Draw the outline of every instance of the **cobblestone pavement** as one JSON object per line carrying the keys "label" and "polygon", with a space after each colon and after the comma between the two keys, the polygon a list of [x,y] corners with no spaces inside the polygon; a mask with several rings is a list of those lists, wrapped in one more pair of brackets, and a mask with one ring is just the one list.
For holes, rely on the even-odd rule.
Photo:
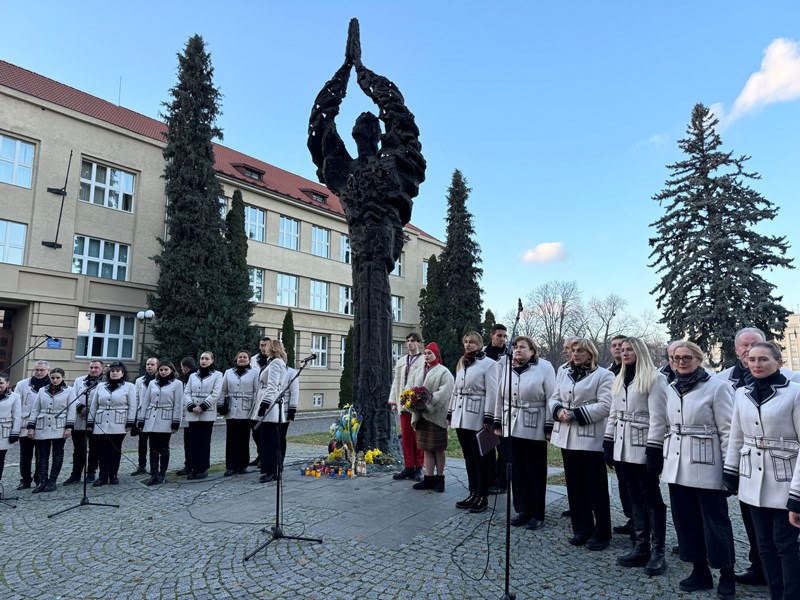
{"label": "cobblestone pavement", "polygon": [[[502,597],[504,590],[506,496],[496,496],[496,510],[474,515],[453,509],[453,502],[465,495],[463,461],[448,460],[446,494],[412,491],[410,481],[395,481],[385,472],[349,480],[317,479],[300,476],[299,467],[323,451],[318,447],[290,444],[286,463],[282,523],[285,535],[322,537],[323,544],[283,539],[273,542],[247,562],[242,559],[270,537],[261,530],[275,524],[276,484],[259,484],[257,473],[227,478],[217,473],[197,483],[170,475],[165,485],[150,489],[128,474],[135,465],[123,459],[120,486],[88,487],[88,500],[120,504],[120,508],[83,506],[49,519],[47,515],[80,502],[82,486],[58,487],[57,492],[34,495],[22,490],[15,510],[0,504],[0,531],[3,542],[0,599],[158,598],[201,599],[297,598],[302,599],[420,598],[464,600]],[[630,541],[616,534],[609,550],[597,553],[568,545],[569,521],[559,515],[567,507],[563,489],[555,485],[549,491],[545,528],[535,532],[513,527],[510,533],[510,590],[520,598],[715,598],[715,591],[683,595],[676,585],[691,569],[670,554],[665,575],[649,578],[640,570],[617,567],[615,557],[628,551]],[[740,566],[745,564],[746,537],[738,515],[738,505],[730,502]],[[8,452],[4,481],[7,496],[17,481],[18,449]],[[212,463],[223,462],[225,427],[214,427]],[[738,599],[767,598],[766,589],[739,586]],[[624,522],[612,477],[612,520],[617,524]],[[172,465],[178,469],[183,455],[178,435],[173,441]],[[126,438],[125,455],[135,460],[135,439]],[[668,529],[668,548],[675,542],[674,529]],[[60,479],[70,474],[67,463]]]}

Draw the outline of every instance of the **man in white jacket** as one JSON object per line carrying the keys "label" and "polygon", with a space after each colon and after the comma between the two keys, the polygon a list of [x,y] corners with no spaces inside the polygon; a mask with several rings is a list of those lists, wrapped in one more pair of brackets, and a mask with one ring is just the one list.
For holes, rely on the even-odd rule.
{"label": "man in white jacket", "polygon": [[416,446],[416,432],[411,425],[411,412],[403,407],[400,398],[401,393],[407,388],[413,372],[423,368],[424,362],[420,348],[422,341],[420,334],[413,332],[406,337],[408,354],[398,360],[395,366],[393,380],[388,402],[393,413],[399,413],[402,439],[402,448],[405,468],[392,476],[396,480],[409,479],[422,480],[422,469],[424,462],[424,452]]}

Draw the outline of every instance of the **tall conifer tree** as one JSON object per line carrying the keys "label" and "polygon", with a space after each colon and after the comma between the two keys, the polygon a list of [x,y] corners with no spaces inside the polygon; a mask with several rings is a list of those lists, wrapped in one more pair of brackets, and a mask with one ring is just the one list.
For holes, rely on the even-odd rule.
{"label": "tall conifer tree", "polygon": [[340,409],[349,404],[353,404],[354,376],[353,345],[353,327],[351,326],[345,339],[345,345],[343,367],[340,381],[338,406]]}
{"label": "tall conifer tree", "polygon": [[149,296],[149,302],[157,316],[153,328],[158,355],[178,360],[184,356],[196,356],[204,350],[213,350],[219,361],[227,360],[217,343],[227,327],[219,313],[227,298],[223,274],[228,260],[218,202],[223,190],[215,177],[212,139],[222,139],[222,131],[215,125],[219,110],[220,92],[212,85],[213,68],[203,40],[198,34],[188,40],[183,53],[178,55],[178,83],[170,90],[171,100],[165,103],[166,138],[164,179],[167,198],[167,238],[162,241],[162,254],[153,258],[160,268],[156,292]]}
{"label": "tall conifer tree", "polygon": [[748,156],[733,157],[733,153],[721,151],[722,142],[715,129],[719,120],[703,104],[696,104],[685,137],[677,143],[687,158],[668,166],[672,172],[665,189],[652,198],[665,207],[665,215],[652,224],[658,235],[650,239],[652,266],[663,278],[653,291],[672,339],[685,336],[696,342],[709,354],[719,346],[723,365],[735,363],[734,335],[738,329],[748,326],[758,327],[771,336],[782,336],[788,312],[780,303],[783,298],[774,296],[775,286],[763,278],[762,271],[779,267],[792,268],[791,260],[785,257],[788,246],[785,237],[759,234],[754,228],[762,222],[774,219],[778,210],[770,201],[748,186],[748,182],[760,179],[759,174],[744,170]]}
{"label": "tall conifer tree", "polygon": [[291,308],[286,311],[282,326],[282,333],[281,337],[287,356],[287,366],[294,367],[296,363],[296,353],[295,342],[296,334],[293,321],[293,314]]}

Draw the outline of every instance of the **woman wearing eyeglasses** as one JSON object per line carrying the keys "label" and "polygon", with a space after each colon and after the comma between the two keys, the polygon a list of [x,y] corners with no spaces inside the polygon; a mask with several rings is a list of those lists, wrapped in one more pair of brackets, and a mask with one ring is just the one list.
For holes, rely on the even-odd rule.
{"label": "woman wearing eyeglasses", "polygon": [[735,558],[731,523],[728,514],[727,493],[722,480],[722,460],[727,452],[733,406],[732,388],[726,381],[710,376],[702,366],[704,354],[696,344],[684,341],[676,344],[672,357],[676,378],[668,387],[666,405],[660,409],[651,406],[650,429],[666,432],[661,448],[657,438],[648,440],[647,469],[651,475],[662,473],[662,479],[669,484],[672,517],[678,538],[681,560],[693,563],[691,575],[679,582],[680,589],[688,592],[714,588],[710,568],[720,569],[719,598],[733,598],[735,594],[734,565]]}
{"label": "woman wearing eyeglasses", "polygon": [[[782,362],[780,349],[770,343],[758,342],[751,346],[747,355],[747,366],[755,381],[736,389],[730,439],[725,458],[723,481],[730,492],[738,494],[739,500],[747,505],[754,524],[759,554],[772,600],[800,597],[800,563],[797,532],[790,523],[787,503],[792,487],[793,465],[797,460],[800,436],[800,384],[790,383],[780,371]],[[797,500],[789,500],[789,506],[800,506]]]}

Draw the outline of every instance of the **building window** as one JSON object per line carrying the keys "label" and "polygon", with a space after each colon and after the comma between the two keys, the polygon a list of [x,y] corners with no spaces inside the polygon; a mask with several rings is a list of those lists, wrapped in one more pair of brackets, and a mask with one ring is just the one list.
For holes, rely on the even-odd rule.
{"label": "building window", "polygon": [[5,135],[0,135],[0,182],[27,188],[31,188],[34,153],[34,145]]}
{"label": "building window", "polygon": [[76,235],[74,241],[72,268],[72,272],[97,277],[126,281],[127,277],[129,246],[127,245],[88,237],[81,235]]}
{"label": "building window", "polygon": [[250,267],[249,270],[249,275],[250,287],[252,292],[251,301],[259,303],[263,302],[264,280],[264,272],[262,269]]}
{"label": "building window", "polygon": [[348,286],[340,286],[340,308],[339,310],[340,314],[349,315],[353,316],[353,303],[352,288]]}
{"label": "building window", "polygon": [[0,262],[12,264],[22,265],[23,261],[26,233],[27,225],[8,221],[0,220]]}
{"label": "building window", "polygon": [[340,261],[347,264],[351,264],[352,262],[350,241],[349,236],[345,235],[340,235]]}
{"label": "building window", "polygon": [[399,277],[403,277],[403,252],[395,263],[393,270],[390,274]]}
{"label": "building window", "polygon": [[328,364],[328,353],[329,339],[327,335],[317,334],[312,334],[312,344],[311,348],[312,354],[316,354],[316,358],[309,365],[313,367],[327,368]]}
{"label": "building window", "polygon": [[340,357],[340,369],[344,369],[344,365],[346,350],[346,346],[347,336],[341,336]]}
{"label": "building window", "polygon": [[279,245],[282,247],[297,250],[299,249],[299,223],[297,220],[282,216],[280,217],[279,236]]}
{"label": "building window", "polygon": [[318,407],[320,408],[324,406],[324,394],[322,393],[314,393],[313,396],[313,405],[314,407]]}
{"label": "building window", "polygon": [[80,311],[78,319],[78,327],[76,345],[76,357],[81,358],[120,359],[132,359],[133,355],[135,336],[135,317]]}
{"label": "building window", "polygon": [[218,199],[218,205],[221,219],[225,220],[227,213],[227,200],[225,196],[220,196]]}
{"label": "building window", "polygon": [[396,363],[403,357],[406,347],[405,342],[401,341],[393,341],[392,346],[392,358],[394,363]]}
{"label": "building window", "polygon": [[298,279],[296,276],[278,273],[277,278],[277,295],[276,302],[281,305],[293,307],[297,307]]}
{"label": "building window", "polygon": [[330,257],[329,250],[330,230],[316,226],[312,226],[312,254],[326,258]]}
{"label": "building window", "polygon": [[249,239],[255,240],[261,242],[265,242],[265,228],[266,214],[264,210],[251,206],[245,204],[245,231]]}
{"label": "building window", "polygon": [[329,283],[315,280],[311,280],[310,285],[310,309],[327,312],[329,304]]}
{"label": "building window", "polygon": [[392,295],[391,301],[393,321],[398,322],[403,322],[403,298],[398,296]]}
{"label": "building window", "polygon": [[428,261],[424,260],[422,264],[422,285],[427,285],[428,281]]}
{"label": "building window", "polygon": [[110,208],[129,212],[133,211],[133,199],[135,178],[133,174],[120,170],[83,160],[81,167],[81,179],[79,195],[79,200],[92,203]]}

